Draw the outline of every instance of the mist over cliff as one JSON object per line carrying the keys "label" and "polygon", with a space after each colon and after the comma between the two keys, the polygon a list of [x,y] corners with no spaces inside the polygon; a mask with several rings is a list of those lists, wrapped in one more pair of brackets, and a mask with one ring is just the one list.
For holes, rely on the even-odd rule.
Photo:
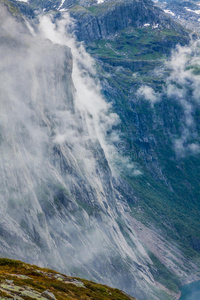
{"label": "mist over cliff", "polygon": [[[109,112],[109,106],[101,97],[98,82],[95,82],[92,61],[81,45],[63,33],[69,20],[68,15],[56,23],[51,22],[51,17],[41,17],[38,24],[35,28],[19,19],[14,19],[2,4],[0,11],[1,22],[0,47],[1,61],[0,65],[1,99],[1,121],[0,128],[1,136],[0,153],[1,194],[0,249],[1,255],[22,259],[29,262],[56,268],[68,274],[90,278],[121,288],[135,295],[141,294],[141,299],[145,299],[148,286],[154,280],[146,265],[152,262],[129,226],[129,221],[125,214],[129,209],[125,201],[125,195],[132,193],[128,185],[124,184],[122,196],[120,192],[121,179],[113,175],[108,149],[119,139],[116,135],[109,134],[109,140],[106,133],[118,119],[116,115]],[[123,231],[127,232],[129,242],[124,238]],[[141,284],[140,277],[145,279]],[[138,279],[134,276],[138,273]]]}

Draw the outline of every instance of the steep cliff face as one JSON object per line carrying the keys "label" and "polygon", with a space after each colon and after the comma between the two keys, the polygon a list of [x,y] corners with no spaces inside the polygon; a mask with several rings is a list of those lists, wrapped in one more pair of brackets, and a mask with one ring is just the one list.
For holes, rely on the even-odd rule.
{"label": "steep cliff face", "polygon": [[[1,256],[7,256],[46,266],[50,266],[72,275],[90,278],[121,288],[145,300],[148,292],[158,298],[160,292],[150,287],[155,284],[149,268],[152,263],[147,253],[138,240],[132,228],[128,215],[129,209],[126,198],[134,196],[131,189],[123,180],[113,176],[101,137],[101,128],[97,121],[98,115],[103,126],[106,117],[111,120],[106,104],[97,92],[85,95],[84,81],[86,70],[79,76],[73,72],[74,79],[72,82],[72,56],[69,48],[49,41],[36,34],[32,36],[29,32],[30,27],[14,19],[4,6],[1,6],[1,42],[0,50],[2,59],[0,64],[1,100],[1,131],[0,157],[1,191],[0,250]],[[85,100],[89,102],[91,97],[90,107],[96,106],[94,113],[84,108]],[[78,70],[76,61],[74,61],[74,72]],[[47,29],[54,25],[49,21]],[[98,106],[101,106],[97,115],[95,114]]]}

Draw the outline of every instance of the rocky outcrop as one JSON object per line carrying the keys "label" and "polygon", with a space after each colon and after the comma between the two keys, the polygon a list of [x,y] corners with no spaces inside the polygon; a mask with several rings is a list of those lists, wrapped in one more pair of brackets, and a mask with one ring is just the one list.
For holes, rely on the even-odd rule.
{"label": "rocky outcrop", "polygon": [[[1,270],[0,272],[1,276],[0,289],[0,299],[16,299],[20,300],[27,299],[35,299],[48,300],[65,299],[69,297],[72,299],[77,299],[77,297],[91,299],[98,299],[113,300],[117,299],[124,300],[136,300],[135,298],[127,295],[121,291],[89,281],[85,280],[83,282],[71,277],[66,276],[49,269],[42,269],[36,266],[29,265],[22,262],[1,258],[0,261]],[[79,282],[83,285],[74,285],[73,282]]]}

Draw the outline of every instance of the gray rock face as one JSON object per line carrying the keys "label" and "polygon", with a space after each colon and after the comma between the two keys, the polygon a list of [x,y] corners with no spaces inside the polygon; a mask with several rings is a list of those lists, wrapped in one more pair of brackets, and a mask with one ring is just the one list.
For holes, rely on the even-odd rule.
{"label": "gray rock face", "polygon": [[152,2],[148,0],[144,1],[123,0],[111,0],[99,5],[93,6],[86,10],[84,7],[76,6],[70,10],[70,14],[76,21],[76,30],[75,28],[76,35],[80,41],[91,42],[102,38],[106,38],[115,34],[119,31],[130,26],[137,27],[142,27],[146,24],[150,24],[153,26],[159,26],[160,29],[164,28],[168,29],[172,29],[182,34],[183,29],[165,14],[162,10],[157,7],[153,6]]}
{"label": "gray rock face", "polygon": [[54,1],[47,0],[43,1],[31,0],[25,5],[20,2],[13,0],[17,6],[21,9],[21,11],[29,17],[33,17],[35,14],[33,8],[47,11],[52,10],[57,10],[59,17],[59,12],[63,10],[67,10],[75,21],[75,33],[79,41],[83,41],[87,44],[103,38],[113,38],[120,31],[129,27],[141,28],[148,24],[159,29],[173,30],[177,33],[185,36],[185,42],[189,42],[188,32],[182,27],[174,21],[150,0],[106,0],[105,2],[98,4],[96,0],[80,1],[82,0],[58,1],[52,0]]}
{"label": "gray rock face", "polygon": [[56,298],[53,293],[47,290],[45,291],[41,294],[41,296],[51,300],[56,300]]}

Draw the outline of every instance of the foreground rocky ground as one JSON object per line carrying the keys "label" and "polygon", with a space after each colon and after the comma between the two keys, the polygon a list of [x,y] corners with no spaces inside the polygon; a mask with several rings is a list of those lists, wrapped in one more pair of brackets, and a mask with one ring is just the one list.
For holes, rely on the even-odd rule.
{"label": "foreground rocky ground", "polygon": [[17,300],[26,299],[41,299],[43,300],[48,299],[52,300],[59,299],[81,299],[85,300],[88,299],[104,300],[108,299],[119,300],[126,300],[130,299],[134,300],[135,298],[129,296],[117,289],[114,289],[104,285],[97,284],[93,282],[81,279],[69,277],[49,269],[44,269],[18,261],[2,258],[0,260],[0,299],[13,299]]}

